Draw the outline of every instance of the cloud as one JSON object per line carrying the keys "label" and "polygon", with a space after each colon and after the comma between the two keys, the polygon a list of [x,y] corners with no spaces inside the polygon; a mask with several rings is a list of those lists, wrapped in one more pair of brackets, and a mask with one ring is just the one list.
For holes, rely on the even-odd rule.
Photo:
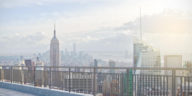
{"label": "cloud", "polygon": [[[191,17],[186,14],[182,12],[176,11],[172,11],[170,12],[164,12],[160,14],[156,14],[142,17],[142,26],[143,40],[155,48],[160,49],[163,55],[164,54],[180,54],[184,55],[188,54],[192,54],[190,41],[192,40],[192,31],[190,25],[192,25],[192,21]],[[120,26],[114,27],[110,27],[102,28],[92,32],[88,33],[86,33],[93,37],[98,37],[99,39],[91,41],[87,43],[83,44],[84,45],[81,49],[91,50],[114,51],[112,52],[126,50],[126,48],[131,49],[127,46],[131,46],[131,40],[132,36],[135,37],[139,38],[139,18],[136,19],[136,20],[125,23]]]}
{"label": "cloud", "polygon": [[106,1],[100,0],[0,0],[0,7],[3,8],[8,8],[23,7],[38,6],[50,5],[53,4],[57,3],[58,5],[58,3],[69,4],[76,3],[83,4],[90,3],[105,2],[110,2],[108,1],[113,2],[117,0],[104,0]]}
{"label": "cloud", "polygon": [[38,4],[38,1],[37,3],[38,0],[1,0],[0,3],[0,7],[3,8],[11,8],[21,6],[27,6],[31,4]]}
{"label": "cloud", "polygon": [[[156,7],[150,5],[157,1],[151,3],[141,0],[139,0],[143,2],[133,2],[129,1],[125,2],[123,1],[119,3],[119,0],[104,0],[82,0],[62,0],[1,0],[0,7],[5,7],[10,8],[21,7],[21,9],[25,9],[25,6],[31,7],[31,11],[26,10],[22,10],[21,15],[18,10],[14,11],[21,17],[21,21],[16,18],[12,18],[15,20],[11,20],[12,24],[8,23],[10,18],[5,19],[5,23],[1,23],[0,33],[4,35],[0,39],[0,43],[8,47],[2,47],[4,53],[10,51],[5,51],[9,48],[19,50],[17,53],[24,51],[27,52],[27,50],[32,50],[31,53],[44,48],[49,48],[50,38],[51,40],[53,28],[52,24],[56,21],[57,23],[57,35],[60,41],[61,48],[68,48],[72,43],[76,42],[82,46],[81,50],[82,49],[92,49],[96,50],[100,49],[107,50],[121,50],[119,49],[125,50],[128,42],[126,40],[131,36],[139,37],[139,25],[138,12],[139,14],[138,6],[144,2],[142,9],[144,10],[142,20],[142,30],[144,35],[144,39],[150,43],[158,48],[162,44],[166,41],[158,42],[168,33],[178,33],[183,34],[183,32],[187,34],[191,32],[190,29],[191,22],[185,14],[178,12],[173,12],[173,10],[163,13],[158,13],[163,9],[167,7],[172,7],[169,4],[163,5],[167,0],[157,2],[162,2]],[[61,7],[64,2],[69,7]],[[15,13],[13,15],[8,14],[8,18],[9,16],[18,17]],[[47,32],[44,34],[37,34],[34,32]],[[75,6],[71,3],[77,3],[78,7],[72,7]],[[17,32],[19,34],[16,36],[11,36]],[[29,15],[32,17],[26,18],[22,18]],[[11,48],[15,43],[17,47]],[[110,1],[110,6],[106,6]],[[61,3],[61,5],[57,6],[58,3]],[[90,5],[87,7],[82,5]],[[36,7],[38,6],[46,6],[44,7]],[[83,10],[79,9],[83,7]],[[156,8],[153,11],[152,8]],[[120,42],[122,43],[117,43],[117,41]],[[150,13],[151,15],[147,15]],[[120,38],[119,40],[116,38]],[[127,42],[123,42],[124,40]],[[46,9],[49,8],[50,10]],[[159,44],[159,46],[156,45]]]}
{"label": "cloud", "polygon": [[45,38],[45,37],[42,32],[38,32],[36,33],[31,35],[23,36],[19,34],[21,33],[17,33],[11,36],[1,36],[0,43],[2,46],[0,50],[0,53],[3,55],[16,55],[31,54],[35,52],[39,52],[44,51],[41,49],[47,49],[46,47],[47,45],[42,43],[42,42]]}

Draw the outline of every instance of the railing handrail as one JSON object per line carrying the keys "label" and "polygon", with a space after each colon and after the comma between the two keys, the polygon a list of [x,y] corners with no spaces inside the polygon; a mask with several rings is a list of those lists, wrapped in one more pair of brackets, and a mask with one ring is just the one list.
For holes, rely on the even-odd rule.
{"label": "railing handrail", "polygon": [[164,67],[97,67],[83,66],[21,66],[7,65],[0,65],[0,67],[30,67],[28,68],[32,67],[39,68],[37,67],[44,68],[76,68],[91,69],[95,69],[93,68],[100,69],[126,69],[141,70],[192,70],[192,68],[178,68]]}

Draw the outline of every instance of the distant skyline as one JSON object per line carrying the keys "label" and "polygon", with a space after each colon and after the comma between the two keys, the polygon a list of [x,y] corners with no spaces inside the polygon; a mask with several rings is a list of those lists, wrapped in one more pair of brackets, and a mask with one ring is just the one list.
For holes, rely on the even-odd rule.
{"label": "distant skyline", "polygon": [[122,1],[116,0],[0,0],[0,56],[21,55],[27,55],[35,53],[41,53],[49,50],[49,46],[53,31],[53,24],[57,23],[56,24],[57,36],[60,41],[60,49],[63,50],[66,48],[71,49],[74,42],[77,46],[77,50],[90,51],[123,51],[130,50],[131,42],[133,37],[139,37],[139,13],[140,7],[142,10],[142,24],[143,40],[149,44],[163,52],[163,54],[192,54],[192,45],[190,44],[192,40],[192,10],[191,6],[192,2],[191,0],[120,0]]}

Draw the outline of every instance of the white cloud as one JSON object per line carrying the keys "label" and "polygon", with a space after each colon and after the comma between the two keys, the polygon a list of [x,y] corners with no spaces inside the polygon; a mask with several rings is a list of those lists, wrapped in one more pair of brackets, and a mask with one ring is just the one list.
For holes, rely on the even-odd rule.
{"label": "white cloud", "polygon": [[[125,1],[113,0],[111,6],[104,6],[98,5],[93,8],[88,9],[84,10],[80,10],[76,9],[76,11],[67,13],[60,11],[55,10],[54,12],[42,12],[40,17],[32,18],[25,20],[12,21],[12,25],[7,23],[4,26],[3,22],[0,27],[1,38],[0,39],[0,44],[5,46],[0,48],[3,50],[1,53],[11,53],[6,50],[10,48],[15,51],[10,52],[12,53],[20,52],[24,53],[28,50],[32,50],[31,53],[40,50],[49,48],[50,39],[52,38],[53,30],[53,25],[56,20],[57,34],[60,41],[62,49],[70,45],[75,42],[80,43],[85,43],[85,46],[92,46],[92,42],[98,42],[102,43],[104,39],[108,43],[114,43],[106,38],[117,38],[115,37],[121,38],[120,34],[133,35],[138,36],[138,20],[134,20],[139,17],[139,10],[140,4],[142,8],[143,24],[143,32],[146,32],[144,39],[158,47],[157,43],[152,42],[154,41],[158,42],[158,40],[162,39],[164,35],[159,37],[155,33],[167,32],[167,30],[174,31],[175,26],[171,26],[166,29],[164,24],[172,25],[174,24],[178,30],[175,31],[180,32],[187,31],[192,21],[187,21],[191,18],[189,15],[184,14],[184,16],[178,14],[170,13],[174,16],[179,16],[172,18],[168,13],[166,18],[162,17],[165,15],[159,14],[161,12],[166,8],[172,8],[172,6],[174,10],[183,6],[182,10],[186,9],[184,5],[187,1],[180,5],[179,0],[176,0],[177,3],[171,4],[175,0],[171,0],[168,4],[166,0],[148,0],[150,1],[143,0],[131,2],[132,1]],[[35,5],[42,6],[45,4],[52,4],[61,2],[64,3],[70,3],[74,2],[78,3],[82,3],[82,0],[1,0],[0,7],[7,7],[11,8],[25,6]],[[97,0],[83,0],[83,3],[97,2]],[[101,2],[111,2],[111,0],[104,1],[102,0],[98,0]],[[171,18],[170,19],[170,23],[166,23],[165,21],[169,21],[167,17]],[[14,44],[18,47],[10,47]],[[179,24],[181,25],[186,28],[181,28]],[[38,32],[44,32],[43,34],[39,34]],[[171,22],[176,20],[178,23]],[[183,18],[177,18],[181,16]],[[15,33],[17,35],[11,35]],[[162,41],[158,43],[163,43]],[[182,40],[183,42],[186,40]],[[122,44],[122,46],[126,44]],[[38,33],[39,35],[35,34]],[[184,38],[185,36],[181,37]]]}
{"label": "white cloud", "polygon": [[7,8],[22,7],[37,6],[50,5],[56,3],[69,3],[67,4],[76,3],[81,3],[79,4],[87,3],[102,2],[114,2],[114,1],[116,2],[117,0],[104,0],[106,1],[100,0],[0,0],[0,8]]}

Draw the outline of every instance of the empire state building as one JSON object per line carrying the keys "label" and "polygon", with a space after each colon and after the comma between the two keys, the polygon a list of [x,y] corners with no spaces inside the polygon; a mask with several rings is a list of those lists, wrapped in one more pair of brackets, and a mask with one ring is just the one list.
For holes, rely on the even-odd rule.
{"label": "empire state building", "polygon": [[54,35],[51,41],[50,48],[50,66],[59,66],[60,64],[60,54],[59,45],[59,41],[56,37],[56,33],[55,26],[54,27]]}

